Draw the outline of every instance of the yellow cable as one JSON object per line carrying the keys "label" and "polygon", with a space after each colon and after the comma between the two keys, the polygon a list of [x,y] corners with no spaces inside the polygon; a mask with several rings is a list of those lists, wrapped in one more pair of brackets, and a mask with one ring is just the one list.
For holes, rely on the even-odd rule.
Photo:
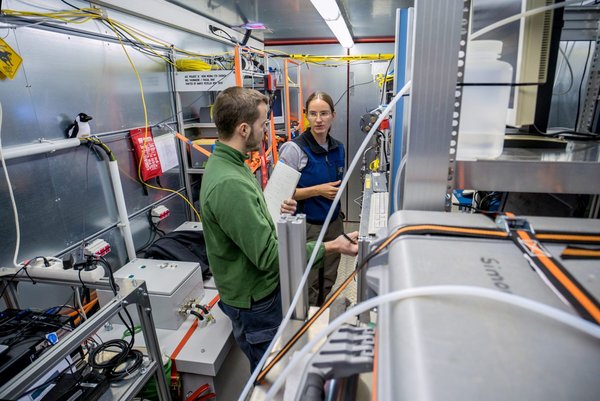
{"label": "yellow cable", "polygon": [[318,63],[328,61],[346,62],[359,61],[366,61],[389,60],[395,56],[392,54],[385,54],[381,53],[379,54],[351,55],[329,56],[318,56],[307,54],[289,54],[288,57],[292,59]]}
{"label": "yellow cable", "polygon": [[209,58],[214,56],[227,55],[233,55],[232,51],[209,54],[205,54],[194,52],[179,48],[178,47],[163,41],[159,38],[154,37],[134,27],[121,22],[119,22],[119,26],[126,27],[130,31],[136,32],[140,36],[145,38],[153,42],[161,45],[165,47],[171,47],[175,50],[181,53],[192,56],[202,57]]}
{"label": "yellow cable", "polygon": [[197,59],[191,59],[180,59],[176,60],[175,65],[178,71],[209,71],[213,68],[211,65],[201,60]]}
{"label": "yellow cable", "polygon": [[174,65],[170,59],[159,53],[152,48],[149,44],[142,40],[132,33],[125,27],[121,24],[107,17],[106,20],[113,28],[114,33],[119,37],[120,43],[121,41],[119,34],[116,30],[115,25],[128,34],[138,42],[142,44],[146,49],[169,64]]}
{"label": "yellow cable", "polygon": [[[82,8],[78,10],[68,10],[52,12],[41,12],[13,10],[3,10],[2,13],[6,15],[21,17],[37,17],[55,19],[67,23],[81,24],[93,20],[104,20],[108,22],[109,18],[104,17],[101,10],[94,8]],[[126,32],[149,51],[161,58],[168,63],[172,63],[169,59],[157,52],[145,41],[139,38],[142,37],[147,39],[151,42],[165,47],[169,47],[181,53],[192,56],[209,58],[215,56],[228,55],[232,55],[232,52],[222,52],[209,55],[193,52],[179,48],[152,36],[136,28],[116,20],[110,19],[113,26],[113,32],[115,26]]]}
{"label": "yellow cable", "polygon": [[42,17],[54,19],[69,23],[81,24],[94,19],[102,18],[98,10],[90,8],[82,8],[81,10],[65,11],[60,11],[45,13],[32,11],[8,10],[4,10],[1,12],[5,15],[21,17]]}
{"label": "yellow cable", "polygon": [[[134,63],[126,49],[124,44],[118,31],[117,26],[133,37],[137,41],[142,44],[150,51],[162,59],[172,64],[171,60],[158,53],[145,42],[132,33],[130,28],[123,24],[108,18],[103,17],[98,9],[82,9],[78,10],[68,11],[61,11],[49,13],[42,13],[25,11],[7,10],[2,11],[4,14],[14,16],[42,17],[54,19],[69,23],[83,23],[95,19],[103,19],[108,23],[115,34],[124,51],[129,62],[133,69],[139,84],[144,115],[145,127],[148,127],[148,123],[147,108],[141,78]],[[153,186],[143,181],[141,175],[141,167],[145,150],[145,142],[148,130],[144,138],[144,144],[138,166],[138,178],[141,183],[146,186],[153,189],[174,193],[183,199],[192,209],[200,222],[201,218],[198,212],[190,201],[178,192],[174,190]],[[139,36],[149,37],[144,34]],[[135,30],[139,34],[139,30]]]}
{"label": "yellow cable", "polygon": [[393,81],[394,77],[394,74],[389,74],[384,78],[383,74],[378,74],[376,77],[377,82],[379,87],[383,87],[383,83],[385,82],[389,82]]}
{"label": "yellow cable", "polygon": [[[176,191],[170,189],[157,187],[144,182],[141,175],[141,168],[144,158],[145,147],[148,130],[145,131],[142,151],[138,165],[138,178],[141,183],[146,186],[153,189],[160,190],[173,193],[180,197],[191,207],[199,221],[201,221],[200,215],[191,202],[187,198]],[[148,127],[148,120],[146,103],[141,78],[126,48],[119,35],[115,32],[128,60],[134,71],[139,85],[144,114],[145,127]],[[107,20],[111,27],[115,30],[114,26],[110,20]]]}

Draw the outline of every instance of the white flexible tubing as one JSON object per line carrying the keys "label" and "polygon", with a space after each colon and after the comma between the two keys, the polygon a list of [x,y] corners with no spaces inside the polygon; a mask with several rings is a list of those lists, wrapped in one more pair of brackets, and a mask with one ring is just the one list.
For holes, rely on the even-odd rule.
{"label": "white flexible tubing", "polygon": [[312,266],[316,257],[328,226],[330,222],[337,204],[338,203],[350,177],[351,173],[354,169],[375,132],[381,123],[400,98],[411,88],[411,81],[408,81],[383,111],[365,138],[356,153],[344,177],[337,193],[330,208],[306,268],[287,313],[281,323],[278,330],[266,351],[245,386],[238,400],[242,401],[246,399],[259,373],[275,343],[281,335],[283,330],[290,320],[303,288],[306,282]]}
{"label": "white flexible tubing", "polygon": [[16,268],[21,267],[17,261],[18,255],[20,248],[20,227],[17,208],[11,182],[8,173],[1,142],[1,129],[3,116],[1,103],[0,105],[0,158],[4,172],[8,188],[12,206],[14,216],[16,236],[16,241],[15,250],[13,258],[13,264]]}
{"label": "white flexible tubing", "polygon": [[132,235],[123,192],[117,161],[115,160],[109,162],[109,169],[118,213],[120,221],[118,225],[121,228],[124,239],[129,260],[130,262],[136,258],[136,254]]}
{"label": "white flexible tubing", "polygon": [[400,196],[400,188],[399,188],[401,176],[404,168],[407,161],[408,153],[405,153],[401,160],[399,164],[398,170],[396,173],[393,185],[392,193],[394,202],[393,207],[394,211],[398,210],[398,199]]}
{"label": "white flexible tubing", "polygon": [[284,383],[287,377],[313,348],[328,335],[336,330],[344,323],[358,315],[380,305],[409,298],[428,296],[468,296],[487,299],[515,306],[544,316],[564,324],[600,340],[600,326],[560,310],[527,298],[480,287],[455,285],[443,285],[439,286],[429,286],[412,288],[396,291],[367,300],[346,311],[323,329],[299,351],[295,354],[275,381],[265,396],[264,401],[272,400]]}
{"label": "white flexible tubing", "polygon": [[580,3],[582,0],[569,0],[563,2],[547,6],[536,8],[501,20],[477,31],[473,33],[469,36],[469,40],[473,40],[489,32],[513,22],[521,19],[527,17],[550,10],[564,7],[571,4],[576,3]]}
{"label": "white flexible tubing", "polygon": [[78,146],[81,144],[81,140],[77,138],[73,138],[71,139],[64,139],[53,141],[46,140],[44,142],[28,144],[19,146],[11,147],[3,150],[5,160],[44,153],[50,153],[59,150],[73,148]]}
{"label": "white flexible tubing", "polygon": [[87,320],[87,316],[83,307],[81,297],[78,289],[77,288],[73,288],[75,295],[78,307],[81,309],[81,314],[84,321]]}

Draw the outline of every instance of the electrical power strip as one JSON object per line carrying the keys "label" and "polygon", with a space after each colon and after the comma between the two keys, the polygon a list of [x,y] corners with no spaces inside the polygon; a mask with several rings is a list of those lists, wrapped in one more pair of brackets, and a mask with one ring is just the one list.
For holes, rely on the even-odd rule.
{"label": "electrical power strip", "polygon": [[87,271],[83,270],[68,269],[66,270],[62,268],[62,264],[58,268],[55,264],[48,267],[45,267],[42,261],[42,266],[28,266],[26,272],[20,268],[0,268],[0,276],[4,276],[18,274],[19,277],[44,278],[60,280],[64,280],[91,283],[95,283],[105,276],[104,269],[99,266],[92,270]]}

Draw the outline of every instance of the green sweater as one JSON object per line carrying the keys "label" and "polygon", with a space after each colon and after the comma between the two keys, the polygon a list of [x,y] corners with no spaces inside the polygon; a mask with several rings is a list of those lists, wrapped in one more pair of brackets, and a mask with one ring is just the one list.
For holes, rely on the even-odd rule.
{"label": "green sweater", "polygon": [[[278,244],[275,228],[267,208],[264,197],[255,177],[244,162],[245,154],[217,141],[214,152],[208,160],[201,184],[200,198],[203,228],[209,262],[222,301],[226,304],[240,308],[250,308],[252,300],[257,301],[272,293],[279,283]],[[307,245],[307,255],[311,254],[315,243],[310,241]],[[322,245],[315,263],[320,262],[325,251]]]}

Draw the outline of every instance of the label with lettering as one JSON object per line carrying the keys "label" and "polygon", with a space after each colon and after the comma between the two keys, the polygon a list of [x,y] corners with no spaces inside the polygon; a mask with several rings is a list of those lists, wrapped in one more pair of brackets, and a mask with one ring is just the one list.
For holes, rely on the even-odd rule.
{"label": "label with lettering", "polygon": [[215,71],[181,72],[176,73],[175,80],[176,91],[220,91],[230,87],[235,86],[235,75],[233,70],[217,70]]}

